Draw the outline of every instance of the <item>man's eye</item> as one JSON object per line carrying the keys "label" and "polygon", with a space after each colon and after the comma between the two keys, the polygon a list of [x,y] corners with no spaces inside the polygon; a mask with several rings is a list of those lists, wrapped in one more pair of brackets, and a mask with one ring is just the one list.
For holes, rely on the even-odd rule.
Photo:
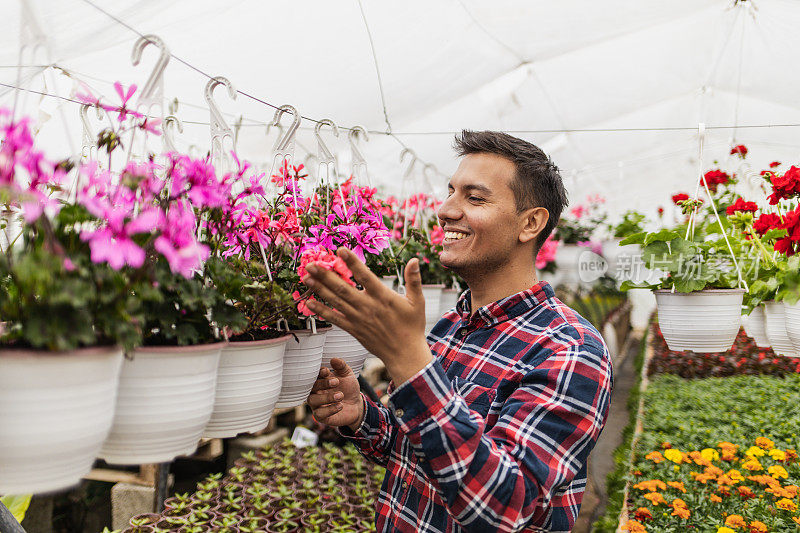
{"label": "man's eye", "polygon": [[484,199],[479,197],[474,196],[470,196],[469,199],[471,201],[476,202],[480,202],[484,201]]}

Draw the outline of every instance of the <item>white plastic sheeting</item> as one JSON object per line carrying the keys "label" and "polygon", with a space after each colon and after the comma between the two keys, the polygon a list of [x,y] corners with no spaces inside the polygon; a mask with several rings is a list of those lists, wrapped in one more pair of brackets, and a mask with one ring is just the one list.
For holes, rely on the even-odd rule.
{"label": "white plastic sheeting", "polygon": [[[400,140],[442,173],[432,178],[439,192],[457,164],[450,148],[454,132],[463,128],[504,130],[541,145],[561,168],[574,202],[596,192],[605,195],[612,213],[632,207],[652,211],[678,189],[693,192],[697,173],[697,124],[707,124],[705,159],[708,167],[715,158],[735,171],[740,164],[727,156],[731,143],[744,143],[752,150],[747,162],[757,171],[773,160],[800,161],[800,127],[744,127],[800,123],[800,71],[795,67],[800,47],[800,3],[795,0],[676,0],[669,2],[633,0],[491,0],[411,0],[401,3],[358,0],[114,1],[91,0],[136,31],[160,35],[174,55],[165,72],[165,99],[177,98],[185,130],[177,141],[179,150],[194,145],[203,152],[209,148],[208,111],[203,98],[206,76],[174,59],[179,57],[211,76],[225,75],[238,90],[275,105],[292,104],[307,118],[329,118],[341,126],[363,125],[373,133],[363,146],[373,181],[398,194],[405,165],[399,165]],[[37,66],[21,70],[25,87],[70,97],[81,83],[114,100],[113,80],[143,85],[158,52],[149,46],[139,67],[132,66],[129,55],[137,34],[84,0],[32,0],[52,55],[23,56],[25,65],[55,64],[69,71],[50,70],[47,78]],[[63,155],[81,147],[77,104],[21,92],[17,107],[41,120],[41,136],[50,154]],[[220,89],[216,98],[232,125],[243,115],[237,146],[244,157],[261,163],[269,161],[278,129],[266,130],[275,110],[241,94],[234,102]],[[0,9],[0,83],[17,85],[21,3],[17,0],[1,0]],[[345,173],[350,160],[346,137],[325,134]],[[298,136],[298,158],[316,150],[310,121],[304,121]],[[388,137],[375,62],[380,72],[388,119],[397,138]],[[12,105],[15,92],[0,86],[0,105]],[[424,187],[420,164],[412,174],[415,189]],[[364,18],[374,39],[374,58]]]}

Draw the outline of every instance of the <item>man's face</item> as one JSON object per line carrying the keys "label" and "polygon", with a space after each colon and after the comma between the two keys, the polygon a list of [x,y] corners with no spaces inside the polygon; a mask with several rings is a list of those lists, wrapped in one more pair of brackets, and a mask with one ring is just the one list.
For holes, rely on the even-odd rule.
{"label": "man's face", "polygon": [[479,153],[464,156],[449,183],[449,195],[438,211],[438,217],[445,234],[440,260],[443,265],[464,277],[501,268],[520,247],[519,235],[524,223],[523,218],[517,213],[514,195],[510,186],[516,174],[515,165],[508,159],[492,154]]}

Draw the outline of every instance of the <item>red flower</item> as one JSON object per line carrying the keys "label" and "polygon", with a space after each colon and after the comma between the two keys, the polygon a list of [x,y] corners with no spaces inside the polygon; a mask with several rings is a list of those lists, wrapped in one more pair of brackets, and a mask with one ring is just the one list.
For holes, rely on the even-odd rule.
{"label": "red flower", "polygon": [[778,161],[774,161],[769,164],[770,169],[771,168],[775,168],[781,165],[781,162]]}
{"label": "red flower", "polygon": [[733,204],[727,207],[726,212],[728,215],[732,215],[737,212],[754,212],[758,210],[758,205],[754,202],[748,202],[743,200],[740,196]]}
{"label": "red flower", "polygon": [[793,166],[782,175],[784,176],[774,175],[772,181],[773,194],[768,197],[770,205],[776,205],[782,199],[789,198],[794,196],[800,194],[800,168]]}
{"label": "red flower", "polygon": [[726,184],[730,180],[730,176],[726,173],[718,169],[716,169],[707,172],[701,180],[701,183],[707,185],[710,191],[716,192],[717,186]]}
{"label": "red flower", "polygon": [[779,229],[781,224],[781,219],[777,214],[771,213],[763,213],[754,221],[753,226],[756,232],[761,236],[765,235],[770,229]]}
{"label": "red flower", "polygon": [[664,208],[659,206],[657,209],[657,212],[659,216],[663,216],[664,212]]}
{"label": "red flower", "polygon": [[731,149],[730,154],[734,155],[738,154],[740,157],[744,158],[749,150],[745,146],[740,144]]}
{"label": "red flower", "polygon": [[678,193],[671,196],[673,203],[677,205],[678,201],[684,201],[689,199],[689,195],[685,193]]}

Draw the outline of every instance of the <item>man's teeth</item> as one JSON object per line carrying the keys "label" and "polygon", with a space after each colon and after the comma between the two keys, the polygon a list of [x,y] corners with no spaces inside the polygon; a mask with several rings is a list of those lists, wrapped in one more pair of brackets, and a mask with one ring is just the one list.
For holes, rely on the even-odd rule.
{"label": "man's teeth", "polygon": [[464,238],[468,235],[465,233],[451,231],[447,231],[446,233],[445,231],[445,238],[451,240],[459,240]]}

